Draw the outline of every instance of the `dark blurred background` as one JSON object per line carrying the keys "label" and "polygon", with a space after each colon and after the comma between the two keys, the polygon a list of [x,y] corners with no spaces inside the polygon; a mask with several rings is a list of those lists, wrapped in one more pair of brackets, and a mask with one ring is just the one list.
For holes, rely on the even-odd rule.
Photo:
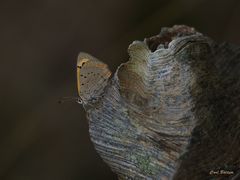
{"label": "dark blurred background", "polygon": [[139,40],[159,33],[161,27],[177,24],[185,24],[194,27],[201,32],[211,37],[218,42],[227,41],[240,45],[240,0],[160,0],[156,1],[130,0],[115,1],[111,0],[94,1],[90,0],[43,0],[39,1],[27,0],[22,1],[6,0],[0,0],[0,7],[0,95],[0,180],[74,180],[117,179],[95,151],[88,134],[88,125],[83,108],[74,102],[58,104],[59,97],[68,96],[77,96],[76,81],[76,57],[80,51],[89,52],[108,64],[113,72],[120,63],[128,60],[127,47],[134,40]]}

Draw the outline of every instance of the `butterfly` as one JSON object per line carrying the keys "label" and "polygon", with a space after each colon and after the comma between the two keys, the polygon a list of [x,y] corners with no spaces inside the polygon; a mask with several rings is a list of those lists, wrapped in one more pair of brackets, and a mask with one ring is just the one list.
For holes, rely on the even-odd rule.
{"label": "butterfly", "polygon": [[109,69],[107,65],[91,55],[83,52],[80,52],[78,56],[77,63],[77,88],[79,97],[78,102],[78,103],[85,104],[91,103],[96,101],[101,95],[104,91],[104,89],[106,86],[111,75],[111,71]]}

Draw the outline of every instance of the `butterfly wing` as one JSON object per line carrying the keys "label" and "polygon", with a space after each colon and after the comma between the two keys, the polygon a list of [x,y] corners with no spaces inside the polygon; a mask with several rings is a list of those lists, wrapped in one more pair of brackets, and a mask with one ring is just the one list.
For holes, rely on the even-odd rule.
{"label": "butterfly wing", "polygon": [[78,57],[77,66],[77,81],[78,93],[83,102],[83,103],[87,103],[93,100],[98,98],[103,92],[104,89],[111,74],[110,69],[109,71],[108,66],[96,58],[86,53],[80,53]]}

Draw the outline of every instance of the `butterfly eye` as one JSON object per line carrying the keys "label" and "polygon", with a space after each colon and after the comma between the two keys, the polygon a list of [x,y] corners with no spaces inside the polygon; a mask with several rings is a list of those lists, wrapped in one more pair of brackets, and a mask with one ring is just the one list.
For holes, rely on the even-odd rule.
{"label": "butterfly eye", "polygon": [[77,98],[76,101],[78,104],[82,104],[84,102],[79,98]]}

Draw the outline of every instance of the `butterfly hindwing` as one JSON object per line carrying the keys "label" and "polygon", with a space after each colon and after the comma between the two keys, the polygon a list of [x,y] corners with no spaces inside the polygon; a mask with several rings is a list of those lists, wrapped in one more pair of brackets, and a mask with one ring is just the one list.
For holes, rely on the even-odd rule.
{"label": "butterfly hindwing", "polygon": [[85,103],[87,103],[93,99],[96,99],[102,93],[104,88],[107,84],[107,80],[108,80],[111,74],[110,69],[109,71],[108,66],[96,58],[86,53],[80,53],[78,57],[77,66],[77,79],[78,93],[80,97],[83,101]]}

